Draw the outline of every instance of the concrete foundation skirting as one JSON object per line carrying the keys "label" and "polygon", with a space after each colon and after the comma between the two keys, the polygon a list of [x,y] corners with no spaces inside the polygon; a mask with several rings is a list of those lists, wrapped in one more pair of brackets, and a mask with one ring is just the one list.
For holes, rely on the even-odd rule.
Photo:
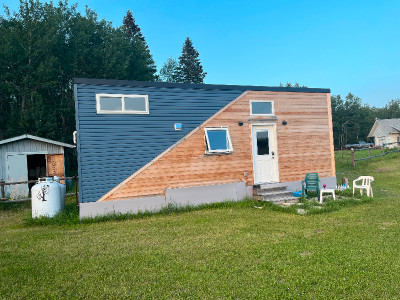
{"label": "concrete foundation skirting", "polygon": [[172,203],[178,205],[198,205],[202,204],[209,203],[221,202],[227,200],[232,200],[236,201],[245,198],[247,194],[246,190],[246,186],[244,182],[239,183],[221,184],[205,186],[189,187],[185,188],[167,189],[166,192],[166,198],[168,203]]}
{"label": "concrete foundation skirting", "polygon": [[128,213],[137,213],[140,211],[156,211],[162,209],[165,205],[165,198],[162,194],[158,196],[137,198],[133,199],[123,200],[108,201],[96,202],[80,203],[79,212],[80,218],[93,217],[115,213],[119,213],[123,214]]}
{"label": "concrete foundation skirting", "polygon": [[241,200],[247,196],[252,194],[252,187],[246,187],[245,182],[239,182],[237,183],[223,184],[171,189],[167,189],[165,196],[161,195],[123,200],[106,201],[98,202],[80,203],[80,218],[89,217],[94,217],[114,213],[137,213],[140,211],[157,211],[170,204],[175,204],[179,206],[190,205],[197,205],[209,203],[222,202],[228,200],[232,200],[237,201]]}
{"label": "concrete foundation skirting", "polygon": [[[89,217],[94,217],[114,213],[137,213],[140,211],[158,211],[170,204],[174,204],[179,206],[190,205],[197,205],[209,203],[221,202],[229,200],[237,201],[241,200],[247,196],[253,196],[253,186],[246,186],[245,182],[237,182],[239,183],[220,184],[204,186],[191,187],[171,189],[167,189],[165,195],[157,195],[149,197],[145,197],[122,200],[82,203],[80,203],[80,218]],[[328,178],[320,178],[321,185],[326,184],[328,188],[336,188],[336,177],[330,177]],[[287,186],[289,191],[301,191],[301,181],[281,183]]]}
{"label": "concrete foundation skirting", "polygon": [[[320,178],[320,185],[322,188],[323,184],[326,184],[326,188],[330,189],[334,189],[335,188],[337,184],[336,177],[328,177],[324,178]],[[292,182],[287,182],[282,184],[287,185],[287,190],[294,192],[303,190],[302,189],[302,186],[301,181],[296,181]]]}

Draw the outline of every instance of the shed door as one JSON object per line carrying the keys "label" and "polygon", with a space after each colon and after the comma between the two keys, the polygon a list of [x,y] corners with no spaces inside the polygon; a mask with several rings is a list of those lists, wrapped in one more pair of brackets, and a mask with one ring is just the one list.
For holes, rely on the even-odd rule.
{"label": "shed door", "polygon": [[47,168],[47,176],[58,176],[63,178],[64,176],[64,165],[63,154],[48,154],[47,156],[46,154]]}
{"label": "shed door", "polygon": [[[7,182],[13,182],[28,181],[27,158],[25,154],[11,154],[7,156]],[[28,196],[29,192],[28,184],[19,184],[15,185],[11,185],[7,186],[6,193],[11,199],[15,199],[22,198]]]}

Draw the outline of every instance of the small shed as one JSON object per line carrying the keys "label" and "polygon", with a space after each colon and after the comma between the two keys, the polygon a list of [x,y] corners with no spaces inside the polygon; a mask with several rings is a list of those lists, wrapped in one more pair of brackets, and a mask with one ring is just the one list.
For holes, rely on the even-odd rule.
{"label": "small shed", "polygon": [[[6,182],[17,182],[33,180],[46,176],[56,176],[65,177],[64,164],[64,147],[73,148],[76,146],[27,134],[20,136],[0,141],[0,178]],[[9,197],[14,198],[26,197],[29,193],[29,189],[34,184],[19,184],[6,186],[5,194]]]}
{"label": "small shed", "polygon": [[390,148],[397,147],[400,142],[400,121],[399,117],[394,119],[376,119],[374,124],[368,136],[374,138],[374,142],[376,146],[386,146]]}

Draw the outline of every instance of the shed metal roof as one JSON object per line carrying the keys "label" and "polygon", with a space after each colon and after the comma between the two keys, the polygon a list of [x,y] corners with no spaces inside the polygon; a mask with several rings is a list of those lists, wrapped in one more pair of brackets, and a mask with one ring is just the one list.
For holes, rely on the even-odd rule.
{"label": "shed metal roof", "polygon": [[75,146],[73,145],[55,141],[53,140],[48,139],[26,134],[19,136],[3,140],[0,141],[0,145],[9,143],[17,141],[24,139],[30,139],[43,142],[57,145],[70,148],[74,148]]}
{"label": "shed metal roof", "polygon": [[400,131],[400,119],[377,119],[378,122],[384,129],[386,131],[389,133],[395,133]]}
{"label": "shed metal roof", "polygon": [[80,78],[75,78],[74,81],[75,84],[103,85],[121,86],[142,87],[150,87],[171,88],[192,89],[215,90],[240,90],[247,91],[245,90],[258,91],[269,91],[292,92],[319,93],[330,93],[330,89],[326,88],[282,87],[261,86],[227,85],[205,84],[176,83],[162,82],[133,81],[123,80],[94,79]]}
{"label": "shed metal roof", "polygon": [[400,133],[400,118],[396,118],[398,119],[376,119],[376,120],[368,136],[368,137],[372,137],[377,136],[375,137],[385,136],[391,133]]}

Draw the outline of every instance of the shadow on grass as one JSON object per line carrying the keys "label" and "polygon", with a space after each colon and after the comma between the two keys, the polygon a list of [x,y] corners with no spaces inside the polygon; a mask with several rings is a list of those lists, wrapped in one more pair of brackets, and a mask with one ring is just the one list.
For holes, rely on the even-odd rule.
{"label": "shadow on grass", "polygon": [[31,206],[29,201],[24,201],[24,202],[6,203],[1,203],[0,201],[0,211],[19,211],[29,209]]}
{"label": "shadow on grass", "polygon": [[372,202],[374,198],[364,197],[358,198],[349,198],[333,200],[334,199],[329,199],[320,204],[316,201],[306,201],[301,203],[301,205],[298,205],[296,209],[301,209],[305,210],[304,214],[308,215],[334,212],[344,208]]}
{"label": "shadow on grass", "polygon": [[[53,218],[46,217],[32,218],[29,212],[24,219],[25,225],[30,226],[65,225],[87,224],[103,222],[141,219],[156,216],[162,216],[175,215],[189,212],[212,209],[231,208],[247,208],[265,210],[269,210],[293,214],[299,214],[298,208],[304,210],[303,215],[307,215],[327,213],[339,210],[343,208],[358,205],[365,203],[371,202],[372,198],[363,197],[359,198],[347,198],[336,200],[328,200],[321,205],[316,201],[301,199],[300,203],[285,207],[280,206],[270,202],[257,201],[251,198],[246,198],[240,201],[227,201],[218,203],[206,204],[195,206],[190,205],[182,206],[171,204],[159,211],[155,212],[146,211],[134,214],[130,213],[123,214],[119,213],[113,213],[101,216],[97,216],[93,218],[79,218],[79,208],[73,203],[66,204],[65,209]],[[338,196],[347,196],[345,192],[339,192]]]}
{"label": "shadow on grass", "polygon": [[52,218],[47,217],[33,218],[28,214],[24,219],[24,223],[27,225],[37,225],[41,226],[50,225],[63,225],[86,224],[113,221],[119,221],[137,219],[141,219],[153,216],[162,216],[178,214],[195,211],[219,208],[246,207],[251,207],[260,203],[252,198],[247,198],[241,201],[227,201],[218,203],[206,204],[195,206],[190,205],[182,206],[178,206],[174,204],[170,204],[166,207],[156,212],[147,211],[139,212],[135,214],[131,213],[121,214],[123,213],[112,213],[105,215],[92,218],[85,218],[79,219],[79,208],[74,204],[66,204],[64,210]]}

